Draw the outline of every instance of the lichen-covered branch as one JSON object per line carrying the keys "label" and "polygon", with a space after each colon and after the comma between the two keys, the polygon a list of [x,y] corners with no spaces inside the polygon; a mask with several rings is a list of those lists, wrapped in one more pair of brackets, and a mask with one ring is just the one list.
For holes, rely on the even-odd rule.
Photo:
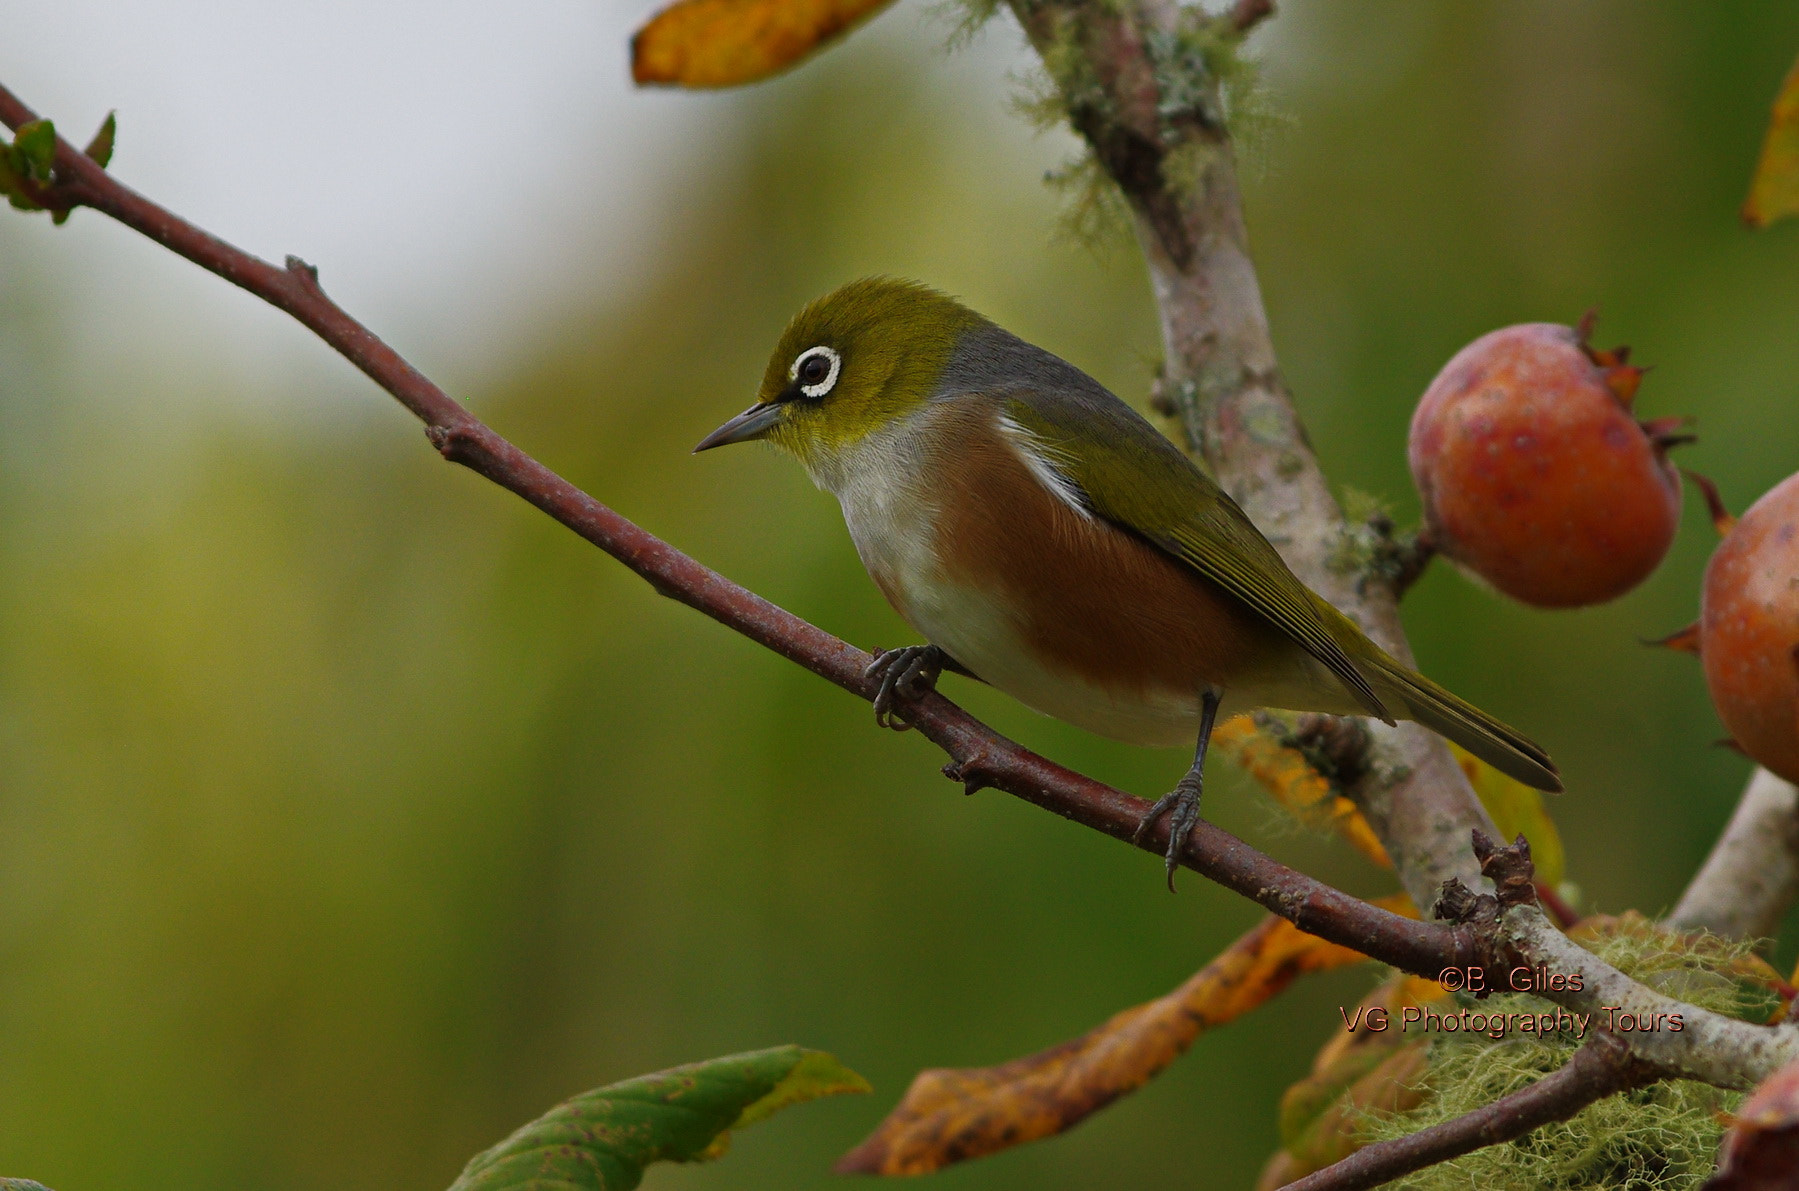
{"label": "lichen-covered branch", "polygon": [[[1244,3],[1222,18],[1165,0],[1012,0],[1012,7],[1056,85],[1069,119],[1131,206],[1160,315],[1165,353],[1161,400],[1178,413],[1189,447],[1243,506],[1302,579],[1342,609],[1394,655],[1411,660],[1398,613],[1398,590],[1409,578],[1344,561],[1367,528],[1349,528],[1318,464],[1279,370],[1247,237],[1228,121],[1227,76],[1241,69],[1235,43],[1270,7]],[[1425,728],[1374,724],[1365,779],[1350,791],[1381,838],[1409,894],[1426,907],[1445,878],[1473,881],[1478,870],[1466,844],[1473,828],[1492,831],[1492,824],[1445,745]]]}
{"label": "lichen-covered branch", "polygon": [[1691,1078],[1720,1087],[1746,1089],[1799,1056],[1799,1028],[1790,1023],[1772,1027],[1755,1026],[1678,1000],[1647,987],[1588,952],[1555,927],[1535,905],[1508,908],[1491,936],[1495,946],[1517,966],[1580,978],[1581,990],[1573,995],[1545,991],[1538,994],[1573,1011],[1593,1014],[1600,1025],[1627,1015],[1636,1023],[1651,1023],[1658,1028],[1624,1035],[1632,1054],[1666,1074]]}
{"label": "lichen-covered branch", "polygon": [[1330,1166],[1288,1184],[1282,1191],[1363,1191],[1484,1147],[1511,1141],[1549,1123],[1570,1118],[1597,1101],[1662,1078],[1654,1068],[1638,1060],[1613,1036],[1603,1035],[1579,1048],[1565,1066],[1528,1086],[1455,1119],[1397,1139],[1372,1144]]}
{"label": "lichen-covered branch", "polygon": [[1759,767],[1752,776],[1727,827],[1665,923],[1682,931],[1704,930],[1737,940],[1770,937],[1799,892],[1799,788]]}
{"label": "lichen-covered branch", "polygon": [[1437,904],[1438,915],[1472,928],[1489,989],[1510,989],[1509,973],[1517,969],[1555,974],[1566,988],[1535,988],[1535,994],[1574,1012],[1588,1014],[1600,1028],[1615,1032],[1632,1054],[1666,1075],[1682,1076],[1726,1088],[1748,1088],[1799,1056],[1799,1027],[1791,1023],[1770,1027],[1754,1026],[1657,992],[1592,954],[1555,926],[1538,906],[1528,843],[1521,837],[1503,849],[1477,833],[1472,849],[1496,892],[1476,895],[1458,881],[1447,882]]}

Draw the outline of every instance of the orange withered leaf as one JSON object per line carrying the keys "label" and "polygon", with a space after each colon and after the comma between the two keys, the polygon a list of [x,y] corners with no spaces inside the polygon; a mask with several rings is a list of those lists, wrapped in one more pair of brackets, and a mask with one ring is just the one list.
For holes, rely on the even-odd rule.
{"label": "orange withered leaf", "polygon": [[790,67],[889,4],[892,0],[677,0],[637,32],[632,43],[632,76],[638,84],[663,84],[694,88],[729,87],[757,81]]}
{"label": "orange withered leaf", "polygon": [[[1226,1023],[1278,994],[1299,975],[1364,961],[1362,954],[1301,932],[1283,919],[1268,917],[1170,994],[1124,1011],[1088,1033],[1044,1051],[989,1068],[926,1070],[917,1076],[900,1103],[871,1136],[837,1163],[839,1173],[916,1175],[1062,1132],[1148,1081],[1183,1053],[1204,1030]],[[1417,916],[1408,898],[1397,894],[1376,903],[1401,914]]]}
{"label": "orange withered leaf", "polygon": [[[1391,863],[1381,842],[1355,804],[1321,774],[1304,752],[1259,725],[1251,716],[1236,716],[1216,727],[1211,742],[1256,779],[1290,813],[1307,825],[1332,827],[1362,854],[1380,866],[1390,868]],[[1551,889],[1562,877],[1563,854],[1560,839],[1539,794],[1453,744],[1449,745],[1481,801],[1507,838],[1522,831],[1531,842],[1539,875]]]}
{"label": "orange withered leaf", "polygon": [[1799,60],[1783,81],[1774,103],[1770,122],[1742,215],[1749,226],[1761,228],[1782,217],[1799,214]]}

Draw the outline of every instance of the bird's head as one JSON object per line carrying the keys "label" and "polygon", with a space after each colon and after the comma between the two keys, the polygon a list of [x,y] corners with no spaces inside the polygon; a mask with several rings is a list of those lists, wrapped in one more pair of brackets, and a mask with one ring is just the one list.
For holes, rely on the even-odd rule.
{"label": "bird's head", "polygon": [[756,403],[700,441],[695,451],[762,438],[798,458],[816,478],[836,471],[847,454],[867,436],[904,419],[926,406],[965,331],[986,321],[951,298],[917,283],[879,277],[857,280],[809,304],[791,321],[769,361]]}

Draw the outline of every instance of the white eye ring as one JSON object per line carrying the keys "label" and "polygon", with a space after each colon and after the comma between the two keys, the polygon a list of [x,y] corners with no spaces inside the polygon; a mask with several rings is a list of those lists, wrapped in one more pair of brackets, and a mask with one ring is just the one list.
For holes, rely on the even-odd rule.
{"label": "white eye ring", "polygon": [[795,359],[790,369],[789,381],[797,381],[801,367],[812,358],[822,357],[829,360],[829,371],[823,379],[815,383],[801,386],[800,391],[805,397],[817,399],[824,396],[834,387],[839,377],[842,363],[840,354],[830,346],[818,345],[804,351]]}

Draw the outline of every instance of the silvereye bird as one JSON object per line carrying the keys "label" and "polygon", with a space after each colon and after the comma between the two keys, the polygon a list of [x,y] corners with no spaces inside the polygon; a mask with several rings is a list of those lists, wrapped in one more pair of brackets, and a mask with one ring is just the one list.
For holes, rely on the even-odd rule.
{"label": "silvereye bird", "polygon": [[1416,720],[1529,786],[1559,791],[1558,771],[1541,747],[1396,660],[1298,578],[1230,496],[1131,407],[1073,365],[1012,335],[949,297],[916,283],[877,277],[856,281],[810,304],[790,323],[769,361],[756,404],[712,432],[694,450],[763,438],[798,459],[818,486],[836,495],[862,563],[895,610],[930,643],[881,653],[869,670],[880,677],[876,718],[891,724],[897,701],[923,693],[945,668],[977,677],[1035,709],[1107,737],[1144,745],[1197,744],[1191,769],[1144,817],[1137,836],[1173,810],[1166,857],[1168,876],[1198,813],[1206,748],[1216,717],[1259,707]]}

